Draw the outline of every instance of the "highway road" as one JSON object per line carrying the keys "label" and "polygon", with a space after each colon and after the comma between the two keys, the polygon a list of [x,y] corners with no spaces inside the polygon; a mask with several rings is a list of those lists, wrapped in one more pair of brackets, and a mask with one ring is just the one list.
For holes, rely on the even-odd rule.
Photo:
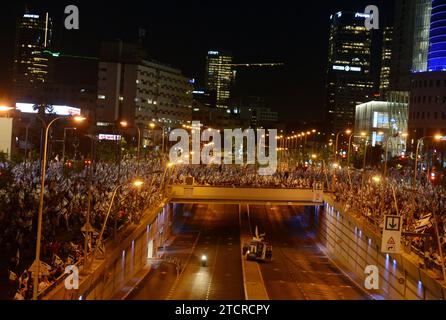
{"label": "highway road", "polygon": [[[244,300],[244,292],[240,250],[239,218],[237,205],[216,205],[196,204],[190,209],[184,206],[186,212],[177,212],[175,216],[176,224],[173,231],[174,235],[172,244],[167,248],[166,257],[175,258],[180,261],[182,271],[177,278],[176,268],[163,263],[156,266],[129,297],[131,299],[143,300],[148,299],[199,300]],[[201,257],[204,253],[208,260],[206,267],[201,266]],[[163,281],[156,280],[162,276]]]}
{"label": "highway road", "polygon": [[[353,300],[368,299],[367,295],[361,290],[330,261],[319,248],[314,234],[307,228],[303,207],[289,206],[253,205],[249,206],[249,214],[242,210],[244,216],[240,219],[238,205],[207,204],[186,205],[175,214],[174,236],[173,241],[166,251],[166,256],[181,261],[181,271],[178,275],[174,264],[162,262],[158,263],[128,298],[142,300],[151,299],[194,300],[245,300],[241,259],[240,222],[249,220],[252,232],[257,225],[260,233],[266,232],[266,238],[273,246],[273,262],[259,264],[265,288],[271,300]],[[199,258],[204,254],[208,256],[207,266],[203,267]]]}
{"label": "highway road", "polygon": [[289,206],[267,206],[249,206],[249,213],[252,229],[257,225],[260,233],[266,233],[266,240],[273,245],[273,261],[269,263],[261,263],[260,267],[263,279],[270,300],[358,300],[369,299],[367,295],[361,290],[330,261],[317,245],[315,234],[308,229],[303,207]]}

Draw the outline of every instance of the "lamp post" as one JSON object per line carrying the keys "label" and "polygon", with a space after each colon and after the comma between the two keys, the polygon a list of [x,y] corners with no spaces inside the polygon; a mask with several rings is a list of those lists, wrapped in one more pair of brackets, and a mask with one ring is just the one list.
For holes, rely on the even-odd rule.
{"label": "lamp post", "polygon": [[336,135],[335,149],[334,156],[334,161],[332,162],[336,163],[337,162],[338,146],[339,135],[343,133],[347,133],[345,134],[350,135],[352,131],[350,129],[346,129],[348,130],[338,132]]}
{"label": "lamp post", "polygon": [[415,157],[414,166],[414,172],[412,186],[415,191],[416,187],[416,180],[418,172],[418,160],[421,143],[422,143],[424,139],[431,138],[433,138],[438,141],[442,139],[443,137],[440,135],[436,135],[434,136],[425,136],[418,139]]}
{"label": "lamp post", "polygon": [[88,272],[89,268],[88,257],[88,245],[90,241],[90,235],[94,230],[90,223],[91,210],[92,194],[92,185],[93,171],[93,167],[95,163],[94,150],[95,134],[90,135],[92,136],[88,136],[91,140],[90,152],[91,156],[91,162],[89,166],[88,181],[88,197],[86,221],[84,225],[81,229],[82,232],[85,232],[84,247],[84,272]]}
{"label": "lamp post", "polygon": [[[141,137],[141,133],[140,129],[138,125],[135,125],[135,127],[137,130],[138,136],[137,153],[137,171],[136,175],[139,176],[139,172],[140,156],[140,151]],[[120,124],[122,127],[127,128],[128,126],[128,122],[126,121],[121,121]]]}
{"label": "lamp post", "polygon": [[364,146],[364,150],[363,165],[363,169],[364,171],[366,166],[366,162],[367,150],[368,140],[366,140]]}
{"label": "lamp post", "polygon": [[76,130],[76,128],[64,128],[63,144],[62,155],[62,161],[65,161],[66,146],[66,142],[67,130]]}
{"label": "lamp post", "polygon": [[[385,155],[383,175],[385,179],[387,176],[387,169],[388,163],[387,165],[388,159],[388,152],[389,142],[391,138],[392,137],[388,137],[386,141]],[[407,132],[400,135],[406,138],[408,136]],[[398,137],[399,135],[398,133],[396,136],[393,137]]]}
{"label": "lamp post", "polygon": [[[399,210],[396,195],[396,190],[393,184],[386,179],[386,181],[390,187],[391,187],[394,200],[394,203],[397,215],[399,216]],[[380,184],[382,180],[382,178],[378,176],[376,176],[372,177],[372,179],[375,183]],[[384,202],[383,200],[382,203]],[[385,193],[385,190],[384,191]]]}
{"label": "lamp post", "polygon": [[[39,203],[38,214],[37,234],[36,245],[36,253],[35,260],[33,264],[33,276],[34,280],[33,291],[33,300],[37,300],[38,296],[39,275],[40,271],[40,260],[42,224],[43,212],[44,194],[45,188],[46,168],[47,158],[48,140],[49,130],[54,123],[58,120],[65,117],[57,117],[50,122],[47,126],[45,130],[44,150],[43,155],[41,173],[41,186]],[[86,119],[86,118],[78,116],[73,118],[75,121],[80,122]]]}
{"label": "lamp post", "polygon": [[368,134],[365,132],[361,132],[361,135],[357,136],[359,135],[353,135],[353,134],[349,137],[348,150],[347,167],[348,169],[349,167],[350,161],[351,141],[353,137],[364,137]]}
{"label": "lamp post", "polygon": [[[114,188],[111,200],[110,201],[106,216],[103,224],[94,251],[93,249],[93,254],[91,260],[92,264],[93,263],[97,253],[98,249],[101,244],[103,235],[113,204],[115,198],[118,190],[122,187],[126,185],[127,184],[119,184]],[[132,186],[138,188],[140,187],[145,183],[141,180],[138,179],[132,182]]]}
{"label": "lamp post", "polygon": [[161,154],[165,153],[164,152],[165,146],[164,148],[165,142],[165,128],[164,124],[163,126],[158,125],[158,126],[154,123],[153,122],[149,124],[149,125],[151,129],[160,128],[162,131],[162,139]]}

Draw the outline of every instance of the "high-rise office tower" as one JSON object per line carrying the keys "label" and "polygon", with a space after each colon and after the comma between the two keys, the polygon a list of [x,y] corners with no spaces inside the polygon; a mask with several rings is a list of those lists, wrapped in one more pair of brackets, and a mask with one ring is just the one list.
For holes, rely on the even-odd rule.
{"label": "high-rise office tower", "polygon": [[234,73],[232,65],[232,56],[230,53],[221,51],[208,51],[206,63],[206,74],[205,76],[206,88],[215,102],[215,107],[229,109],[229,101],[231,97],[231,88],[234,78]]}
{"label": "high-rise office tower", "polygon": [[445,92],[446,84],[446,0],[433,0],[431,8],[430,29],[428,52],[427,68],[427,72],[418,72],[413,74],[411,93],[409,108],[409,133],[413,142],[422,137],[431,136],[439,134],[443,135],[446,134],[446,96]]}
{"label": "high-rise office tower", "polygon": [[393,27],[393,32],[392,55],[389,90],[394,91],[408,91],[410,86],[410,81],[413,56],[414,30],[415,10],[415,3],[421,0],[396,0],[395,3]]}
{"label": "high-rise office tower", "polygon": [[380,84],[380,96],[383,97],[389,88],[390,82],[390,76],[392,53],[393,28],[394,27],[386,27],[383,32],[383,37],[382,56],[381,61]]}
{"label": "high-rise office tower", "polygon": [[422,72],[427,70],[427,59],[429,39],[429,34],[430,16],[432,4],[432,0],[396,0],[395,3],[393,22],[393,30],[391,51],[392,57],[390,63],[389,90],[392,91],[408,92],[410,88],[410,81],[412,76],[412,72]]}
{"label": "high-rise office tower", "polygon": [[371,56],[371,48],[372,38],[371,31],[366,29],[365,24],[366,14],[362,13],[348,12],[338,12],[330,17],[330,28],[327,79],[327,95],[326,118],[328,129],[333,133],[343,130],[354,125],[355,109],[356,105],[363,103],[369,100],[369,96],[373,90],[374,83],[370,74]]}
{"label": "high-rise office tower", "polygon": [[446,0],[432,0],[432,8],[430,26],[429,42],[428,61],[428,71],[446,71]]}
{"label": "high-rise office tower", "polygon": [[427,70],[427,61],[429,45],[429,37],[431,17],[432,4],[432,0],[417,0],[415,6],[415,13],[414,36],[413,51],[412,72],[423,72]]}
{"label": "high-rise office tower", "polygon": [[16,37],[14,57],[13,79],[15,99],[20,99],[22,102],[28,100],[35,100],[35,96],[41,89],[44,83],[48,80],[49,64],[49,57],[42,52],[50,48],[52,35],[51,28],[52,23],[48,13],[42,15],[36,14],[26,13],[18,19],[16,29]]}

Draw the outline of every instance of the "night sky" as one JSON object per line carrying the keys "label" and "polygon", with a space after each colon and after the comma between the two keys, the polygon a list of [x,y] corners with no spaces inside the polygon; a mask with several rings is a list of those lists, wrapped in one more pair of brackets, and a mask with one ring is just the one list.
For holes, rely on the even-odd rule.
{"label": "night sky", "polygon": [[[253,62],[284,62],[285,66],[276,68],[248,69],[238,69],[236,95],[259,95],[266,98],[267,105],[280,112],[281,119],[290,120],[318,119],[323,115],[325,76],[327,57],[328,27],[330,14],[342,10],[363,11],[366,5],[375,4],[380,8],[380,21],[382,27],[393,12],[394,0],[367,0],[285,1],[281,0],[269,1],[234,0],[216,1],[129,0],[125,1],[26,1],[30,12],[49,11],[55,22],[56,49],[70,54],[97,55],[100,41],[117,39],[136,40],[139,26],[148,30],[145,45],[150,57],[181,69],[184,74],[203,83],[206,51],[224,49],[232,52],[236,63]],[[10,93],[15,25],[15,18],[24,12],[25,1],[3,1],[0,22],[0,37],[2,45],[0,52],[0,100]],[[78,5],[80,13],[80,31],[63,30],[64,7],[70,4]]]}

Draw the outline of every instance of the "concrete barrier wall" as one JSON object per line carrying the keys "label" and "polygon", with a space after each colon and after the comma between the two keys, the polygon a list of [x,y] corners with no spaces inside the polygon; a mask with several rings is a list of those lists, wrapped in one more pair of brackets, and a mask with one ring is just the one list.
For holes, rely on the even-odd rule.
{"label": "concrete barrier wall", "polygon": [[366,266],[371,265],[377,266],[379,270],[379,290],[368,291],[377,298],[397,300],[398,299],[445,299],[445,288],[423,269],[418,266],[407,254],[395,255],[383,254],[380,250],[382,235],[362,220],[350,214],[341,212],[338,208],[333,207],[333,202],[328,198],[328,203],[315,209],[315,222],[317,233],[322,245],[327,249],[327,253],[338,262],[341,268],[348,273],[352,273],[363,285],[366,276],[365,271]]}
{"label": "concrete barrier wall", "polygon": [[246,201],[250,200],[255,201],[263,201],[267,200],[272,201],[309,202],[313,201],[313,189],[295,189],[273,188],[232,188],[197,186],[174,185],[170,187],[170,194],[172,199],[178,200],[182,199],[213,200],[237,200]]}
{"label": "concrete barrier wall", "polygon": [[172,207],[170,203],[150,211],[139,225],[129,232],[127,236],[118,243],[109,245],[112,249],[108,249],[105,255],[102,259],[96,259],[91,269],[91,273],[82,276],[82,268],[80,269],[81,273],[78,290],[66,290],[63,282],[43,299],[48,300],[77,299],[92,300],[101,300],[112,299],[120,290],[125,289],[125,285],[150,261],[149,252],[149,244],[153,243],[152,257],[156,259],[158,249],[162,244],[166,237],[166,233],[170,225],[169,217]]}

